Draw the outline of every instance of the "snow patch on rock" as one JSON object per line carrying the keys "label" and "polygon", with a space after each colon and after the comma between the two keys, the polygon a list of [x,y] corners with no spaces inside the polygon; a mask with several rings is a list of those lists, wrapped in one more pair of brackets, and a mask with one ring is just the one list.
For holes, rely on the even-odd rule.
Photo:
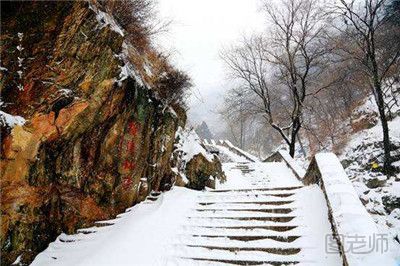
{"label": "snow patch on rock", "polygon": [[23,117],[19,116],[16,116],[12,115],[0,110],[0,125],[12,128],[16,126],[17,125],[21,126],[25,124],[26,122],[26,121]]}
{"label": "snow patch on rock", "polygon": [[109,25],[112,31],[116,32],[122,36],[124,36],[123,30],[122,29],[111,15],[98,9],[97,6],[94,5],[89,2],[89,8],[95,12],[96,14],[96,18],[99,24],[99,28],[101,29]]}
{"label": "snow patch on rock", "polygon": [[198,136],[195,132],[194,130],[188,129],[184,129],[181,127],[179,127],[176,134],[176,138],[180,141],[176,144],[177,151],[181,151],[182,153],[182,157],[181,157],[183,161],[188,162],[196,155],[201,154],[209,161],[212,162],[214,158],[214,156],[207,152],[201,144],[200,145],[201,142]]}

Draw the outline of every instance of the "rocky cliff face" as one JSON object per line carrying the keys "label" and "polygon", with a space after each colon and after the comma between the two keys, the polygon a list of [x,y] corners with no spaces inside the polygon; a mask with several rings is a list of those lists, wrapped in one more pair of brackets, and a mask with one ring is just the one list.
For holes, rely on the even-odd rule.
{"label": "rocky cliff face", "polygon": [[2,265],[9,265],[22,253],[22,261],[27,263],[61,232],[71,233],[98,220],[112,217],[126,208],[142,200],[152,190],[163,190],[171,187],[174,174],[171,170],[171,160],[177,127],[185,124],[185,112],[181,107],[165,108],[146,83],[146,78],[127,59],[128,54],[144,61],[146,54],[141,54],[125,41],[123,32],[109,15],[97,9],[93,3],[60,1],[44,2],[2,2],[1,39],[1,79],[2,109],[9,117],[22,116],[27,122],[14,125],[3,122],[1,145],[1,227]]}

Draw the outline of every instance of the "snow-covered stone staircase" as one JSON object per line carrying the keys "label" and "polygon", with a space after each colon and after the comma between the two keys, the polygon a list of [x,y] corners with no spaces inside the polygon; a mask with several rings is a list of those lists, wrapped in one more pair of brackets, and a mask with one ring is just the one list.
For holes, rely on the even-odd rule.
{"label": "snow-covered stone staircase", "polygon": [[237,169],[241,170],[241,171],[243,174],[247,174],[252,172],[256,170],[252,167],[251,168],[251,164],[247,162],[238,162],[234,168],[232,169]]}
{"label": "snow-covered stone staircase", "polygon": [[79,230],[75,235],[62,234],[43,252],[38,255],[32,265],[215,265],[343,265],[339,254],[326,254],[325,249],[326,235],[331,234],[331,225],[328,219],[327,205],[321,189],[316,185],[304,186],[283,163],[241,163],[235,162],[222,165],[229,179],[225,184],[218,184],[217,190],[195,191],[177,187],[166,193],[152,192],[142,203],[129,208],[114,219],[96,222],[95,226]]}
{"label": "snow-covered stone staircase", "polygon": [[195,212],[188,219],[191,225],[186,228],[186,241],[183,247],[187,255],[182,257],[187,259],[212,263],[225,263],[241,265],[259,265],[266,264],[277,265],[298,263],[304,259],[299,256],[301,246],[296,244],[296,240],[302,237],[301,226],[296,220],[298,214],[295,213],[295,203],[294,194],[301,187],[295,187],[246,189],[236,190],[219,190],[207,192],[199,198]]}
{"label": "snow-covered stone staircase", "polygon": [[[187,216],[187,220],[180,233],[177,251],[175,255],[175,263],[179,265],[317,265],[334,265],[338,262],[337,258],[324,257],[324,233],[330,233],[330,228],[324,207],[323,197],[318,189],[303,187],[300,183],[294,182],[290,185],[282,186],[271,186],[266,177],[249,174],[249,189],[222,189],[203,192],[197,199],[195,206]],[[257,167],[251,163],[239,163],[231,169],[240,169],[245,177]],[[314,224],[309,220],[316,215],[324,216],[323,226]],[[309,200],[316,201],[312,204],[308,204]],[[314,210],[309,210],[308,206],[312,208],[314,204]],[[321,201],[323,205],[316,202]],[[330,263],[333,259],[334,263]]]}

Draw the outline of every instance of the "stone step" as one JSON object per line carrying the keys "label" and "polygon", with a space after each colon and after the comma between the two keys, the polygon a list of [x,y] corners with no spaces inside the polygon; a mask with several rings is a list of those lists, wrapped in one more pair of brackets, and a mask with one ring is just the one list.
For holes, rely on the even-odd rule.
{"label": "stone step", "polygon": [[239,212],[254,212],[271,213],[288,214],[292,212],[293,210],[294,209],[286,208],[267,209],[229,209],[231,208],[221,209],[223,208],[218,209],[214,208],[216,209],[196,209],[197,212],[218,212],[222,211]]}
{"label": "stone step", "polygon": [[291,221],[296,217],[294,216],[286,216],[278,217],[280,216],[274,217],[261,217],[257,216],[251,217],[234,217],[230,216],[224,217],[202,216],[190,216],[192,217],[188,217],[188,219],[215,219],[213,220],[222,219],[230,220],[253,221],[270,221],[280,223],[286,223]]}
{"label": "stone step", "polygon": [[247,197],[254,196],[252,197],[269,196],[281,195],[288,196],[293,196],[295,193],[295,191],[283,191],[278,190],[274,191],[255,191],[235,192],[214,193],[209,193],[202,195],[201,195],[196,198],[204,198],[208,197],[209,198],[213,197],[217,198],[234,197]]}
{"label": "stone step", "polygon": [[215,202],[198,202],[198,204],[204,206],[218,204],[247,204],[266,205],[277,205],[277,206],[281,205],[290,204],[294,202],[295,201],[250,201],[234,202],[236,201],[228,202],[220,201],[222,202],[217,202],[213,201]]}
{"label": "stone step", "polygon": [[282,266],[290,265],[294,265],[299,263],[299,261],[260,261],[240,260],[232,260],[216,259],[196,258],[192,258],[192,260],[199,261],[207,262],[208,263],[212,262],[213,263],[221,263],[227,265],[244,265],[248,266],[259,265]]}
{"label": "stone step", "polygon": [[245,242],[252,241],[265,240],[265,239],[277,241],[279,242],[290,243],[301,237],[299,236],[294,236],[296,235],[290,236],[269,235],[258,236],[238,235],[205,235],[193,234],[192,237],[197,238],[197,237],[202,238],[210,238],[208,239],[216,238],[220,238],[232,240],[241,241]]}
{"label": "stone step", "polygon": [[239,170],[244,169],[250,169],[250,167],[248,166],[236,166],[231,169],[241,169]]}
{"label": "stone step", "polygon": [[285,255],[294,255],[299,253],[300,252],[300,248],[272,248],[264,247],[266,248],[258,247],[232,247],[214,246],[202,245],[198,245],[192,244],[194,245],[186,245],[186,247],[199,248],[203,248],[211,250],[220,250],[232,252],[247,251],[256,251],[268,253],[272,254]]}
{"label": "stone step", "polygon": [[145,199],[151,201],[155,201],[159,198],[157,197],[149,196]]}
{"label": "stone step", "polygon": [[235,169],[243,171],[241,172],[246,171],[255,171],[255,169],[251,169],[247,167],[242,167],[238,168],[232,168]]}
{"label": "stone step", "polygon": [[97,230],[91,229],[79,229],[78,228],[77,233],[88,234],[92,234],[97,232]]}
{"label": "stone step", "polygon": [[258,217],[262,218],[267,217],[287,217],[298,216],[295,214],[299,212],[288,213],[290,214],[278,213],[272,213],[245,211],[241,212],[223,211],[217,211],[215,212],[196,212],[191,215],[191,216],[196,217],[201,217],[214,218],[223,219],[219,217]]}
{"label": "stone step", "polygon": [[252,230],[261,229],[279,232],[285,232],[290,231],[296,228],[298,228],[298,226],[269,226],[259,225],[251,226],[253,225],[247,226],[207,226],[201,225],[199,226],[193,226],[191,227],[210,229],[225,229],[229,231],[234,230],[242,229],[243,230]]}
{"label": "stone step", "polygon": [[257,188],[239,189],[235,189],[217,190],[210,190],[209,192],[217,193],[228,192],[237,192],[256,191],[268,191],[281,190],[285,191],[292,190],[296,190],[301,188],[304,186],[295,186],[291,187],[277,187],[261,188]]}
{"label": "stone step", "polygon": [[98,227],[107,227],[115,224],[109,223],[95,223],[95,226]]}
{"label": "stone step", "polygon": [[241,197],[247,197],[254,196],[258,197],[259,196],[265,196],[284,197],[289,197],[294,195],[294,193],[262,193],[264,192],[258,193],[251,193],[247,192],[241,193],[243,192],[230,193],[226,192],[228,193],[220,194],[212,194],[200,196],[199,198],[216,197],[232,197],[230,196],[236,197],[240,196]]}
{"label": "stone step", "polygon": [[63,234],[58,237],[58,240],[63,243],[69,243],[82,241],[86,239],[86,235],[85,234],[69,235]]}
{"label": "stone step", "polygon": [[242,260],[236,260],[218,259],[198,258],[193,258],[189,257],[185,258],[182,257],[182,259],[187,259],[197,261],[201,261],[209,263],[220,263],[234,265],[270,265],[274,266],[291,265],[297,264],[300,262],[296,261],[262,261]]}
{"label": "stone step", "polygon": [[155,197],[160,196],[162,192],[156,191],[152,191],[150,194],[150,195]]}
{"label": "stone step", "polygon": [[293,201],[297,198],[293,197],[283,197],[272,195],[261,195],[257,194],[251,195],[244,196],[246,195],[228,195],[224,196],[219,194],[216,195],[202,198],[198,198],[198,202],[201,203],[222,203],[220,204],[228,203],[228,204],[233,202],[237,204],[243,203],[248,204],[247,202],[282,202]]}

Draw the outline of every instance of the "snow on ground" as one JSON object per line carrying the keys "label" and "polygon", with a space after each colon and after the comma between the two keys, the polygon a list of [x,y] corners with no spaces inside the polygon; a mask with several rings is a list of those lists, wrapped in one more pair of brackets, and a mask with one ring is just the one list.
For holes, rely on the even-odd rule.
{"label": "snow on ground", "polygon": [[225,189],[241,187],[243,188],[250,187],[251,185],[249,178],[243,175],[240,169],[236,168],[236,163],[224,163],[223,165],[222,163],[222,168],[226,175],[227,176],[227,180],[223,183],[222,184],[217,181],[216,188],[221,189]]}
{"label": "snow on ground", "polygon": [[306,225],[308,230],[306,232],[307,238],[305,238],[304,245],[310,247],[310,249],[304,251],[307,257],[314,258],[315,265],[342,265],[342,260],[339,255],[328,248],[328,243],[336,247],[336,243],[327,242],[327,236],[332,235],[331,225],[328,218],[328,209],[324,195],[321,189],[317,185],[313,185],[302,188],[297,194],[297,201],[302,204],[299,211],[303,218],[303,224]]}
{"label": "snow on ground", "polygon": [[293,158],[290,155],[286,150],[278,150],[279,153],[287,164],[292,168],[299,177],[299,178],[303,178],[305,176],[306,172],[306,170],[302,167],[301,166],[298,161],[297,161]]}
{"label": "snow on ground", "polygon": [[19,116],[14,116],[0,110],[0,126],[6,126],[12,128],[17,125],[24,125],[26,121],[23,117]]}
{"label": "snow on ground", "polygon": [[[92,228],[97,232],[90,234],[85,234],[81,233],[76,235],[70,236],[63,234],[59,236],[55,242],[51,243],[47,249],[36,257],[31,265],[80,265],[84,266],[95,265],[163,265],[171,250],[168,244],[173,240],[174,235],[185,215],[193,206],[197,195],[202,192],[191,191],[185,188],[176,187],[172,190],[165,193],[155,202],[146,201],[129,209],[114,221],[114,225],[96,228]],[[73,242],[60,242],[66,239]]]}
{"label": "snow on ground", "polygon": [[241,166],[247,166],[251,172],[243,174],[237,163],[223,163],[223,171],[227,174],[227,179],[225,183],[215,185],[217,189],[232,189],[240,187],[242,188],[261,187],[259,186],[271,187],[269,186],[283,187],[293,185],[301,185],[301,183],[294,175],[292,171],[288,168],[284,162],[280,162],[266,163],[259,162],[255,163],[240,163]]}

